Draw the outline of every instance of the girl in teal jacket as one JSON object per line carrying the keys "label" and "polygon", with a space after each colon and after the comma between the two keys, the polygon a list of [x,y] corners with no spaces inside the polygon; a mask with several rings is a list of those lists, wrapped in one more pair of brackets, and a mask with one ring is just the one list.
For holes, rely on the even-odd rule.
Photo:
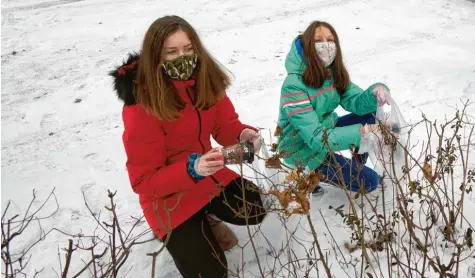
{"label": "girl in teal jacket", "polygon": [[[364,135],[377,129],[374,113],[379,105],[384,105],[389,94],[388,88],[383,83],[376,83],[364,90],[350,81],[349,75],[344,65],[338,35],[330,24],[323,22],[315,21],[309,25],[305,32],[294,40],[285,62],[287,76],[282,87],[280,99],[280,110],[278,124],[281,130],[278,146],[280,153],[285,155],[283,160],[288,164],[322,172],[325,178],[324,182],[335,184],[339,186],[345,185],[350,190],[355,192],[363,188],[370,192],[377,188],[379,181],[378,175],[371,169],[365,166],[368,154],[358,155],[358,148]],[[347,159],[335,152],[350,149],[354,152],[352,159]],[[351,113],[340,118],[334,111],[340,105]],[[318,194],[323,192],[319,186],[314,193]]]}

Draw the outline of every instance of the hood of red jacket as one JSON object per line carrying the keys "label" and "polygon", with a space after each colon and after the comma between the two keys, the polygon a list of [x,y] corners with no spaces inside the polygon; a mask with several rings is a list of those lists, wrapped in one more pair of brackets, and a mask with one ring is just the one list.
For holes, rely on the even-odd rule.
{"label": "hood of red jacket", "polygon": [[118,98],[123,101],[125,105],[132,105],[136,104],[135,96],[133,91],[134,91],[137,70],[140,57],[139,53],[134,52],[129,54],[126,60],[121,65],[117,67],[113,70],[108,73],[113,79],[113,86]]}

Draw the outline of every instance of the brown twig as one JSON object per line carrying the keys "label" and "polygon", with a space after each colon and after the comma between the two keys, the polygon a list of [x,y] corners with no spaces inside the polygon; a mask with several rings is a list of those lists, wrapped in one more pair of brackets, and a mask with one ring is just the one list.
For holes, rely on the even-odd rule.
{"label": "brown twig", "polygon": [[76,249],[73,249],[73,242],[70,238],[68,241],[69,242],[67,251],[65,264],[64,269],[62,273],[62,278],[66,278],[67,277],[73,253]]}
{"label": "brown twig", "polygon": [[328,278],[332,278],[332,276],[326,260],[320,246],[315,229],[310,215],[307,215],[307,219],[312,232],[313,237],[314,239],[314,243],[318,251],[320,257],[320,261],[321,261],[323,265]]}

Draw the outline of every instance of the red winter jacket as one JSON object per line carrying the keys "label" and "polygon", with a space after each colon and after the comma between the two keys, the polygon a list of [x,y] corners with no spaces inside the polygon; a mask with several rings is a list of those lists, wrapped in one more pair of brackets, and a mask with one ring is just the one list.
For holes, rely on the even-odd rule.
{"label": "red winter jacket", "polygon": [[127,157],[126,164],[132,189],[137,194],[146,219],[154,233],[161,238],[169,231],[182,223],[202,208],[222,190],[219,185],[226,187],[233,179],[240,177],[233,171],[225,168],[202,180],[195,182],[187,173],[188,156],[193,153],[205,153],[211,149],[211,135],[221,146],[228,146],[237,143],[239,135],[244,128],[255,128],[242,124],[239,120],[230,99],[226,96],[215,105],[207,110],[198,110],[193,107],[192,100],[196,95],[194,88],[195,80],[183,81],[173,81],[178,93],[187,106],[181,111],[181,117],[175,121],[161,121],[136,104],[133,92],[133,85],[139,56],[130,54],[126,64],[109,73],[114,77],[115,89],[119,98],[125,102],[122,114],[124,126],[123,141]]}

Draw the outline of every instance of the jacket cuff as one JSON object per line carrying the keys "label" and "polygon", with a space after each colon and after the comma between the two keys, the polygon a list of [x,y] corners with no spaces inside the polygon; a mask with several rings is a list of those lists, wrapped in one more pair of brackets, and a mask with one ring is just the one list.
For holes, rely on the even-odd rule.
{"label": "jacket cuff", "polygon": [[359,146],[361,141],[361,134],[360,132],[361,124],[352,125],[343,127],[338,127],[333,129],[332,136],[333,142],[331,142],[330,147],[333,152],[337,151],[346,150],[350,148],[350,146]]}
{"label": "jacket cuff", "polygon": [[189,156],[187,166],[187,171],[191,178],[196,182],[205,178],[205,177],[198,174],[195,169],[195,163],[198,158],[202,156],[201,154],[194,153]]}

